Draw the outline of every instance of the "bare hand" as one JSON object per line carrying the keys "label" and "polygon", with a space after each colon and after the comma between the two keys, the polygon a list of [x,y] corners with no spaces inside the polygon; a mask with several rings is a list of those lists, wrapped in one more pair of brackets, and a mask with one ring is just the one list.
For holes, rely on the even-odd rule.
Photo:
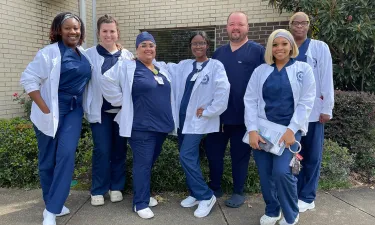
{"label": "bare hand", "polygon": [[259,142],[266,143],[263,139],[258,133],[257,131],[250,131],[249,134],[249,143],[252,149],[254,149],[261,150],[259,146]]}
{"label": "bare hand", "polygon": [[197,109],[196,115],[199,119],[203,114],[204,109],[200,107],[200,108]]}
{"label": "bare hand", "polygon": [[330,119],[330,115],[325,114],[321,113],[323,114],[320,114],[319,121],[321,123],[325,123],[329,121]]}
{"label": "bare hand", "polygon": [[296,139],[295,141],[295,136],[293,131],[288,128],[281,138],[280,139],[279,144],[280,146],[283,142],[285,143],[285,147],[288,148],[295,143]]}
{"label": "bare hand", "polygon": [[45,114],[49,114],[50,112],[49,108],[47,106],[44,108],[40,110]]}

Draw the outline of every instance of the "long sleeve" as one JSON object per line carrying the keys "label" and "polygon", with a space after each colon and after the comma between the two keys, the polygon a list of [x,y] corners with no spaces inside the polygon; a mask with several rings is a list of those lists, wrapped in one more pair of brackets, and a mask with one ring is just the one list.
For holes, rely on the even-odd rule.
{"label": "long sleeve", "polygon": [[215,70],[214,74],[215,80],[215,87],[213,100],[211,104],[204,110],[202,116],[210,117],[217,116],[221,115],[227,108],[230,90],[230,84],[227,77],[225,69],[222,63],[218,61],[216,61],[215,66]]}
{"label": "long sleeve", "polygon": [[334,91],[333,78],[332,59],[328,45],[323,42],[322,41],[321,50],[321,56],[319,60],[320,65],[319,66],[319,73],[320,81],[315,81],[320,83],[321,96],[323,96],[323,107],[321,113],[330,115],[331,119],[332,117],[332,112],[334,105]]}
{"label": "long sleeve", "polygon": [[49,72],[48,65],[49,65],[48,61],[45,57],[42,52],[44,50],[39,50],[33,61],[29,63],[25,70],[22,74],[21,76],[20,83],[24,88],[27,94],[28,93],[33,92],[33,91],[40,90],[40,86],[44,80],[48,78]]}
{"label": "long sleeve", "polygon": [[123,96],[121,84],[125,82],[121,82],[125,79],[126,72],[126,67],[121,65],[123,64],[121,63],[117,63],[117,64],[107,71],[101,76],[100,85],[104,98],[114,106],[121,106],[123,101]]}
{"label": "long sleeve", "polygon": [[314,75],[311,67],[309,66],[308,66],[303,77],[301,90],[298,102],[292,118],[290,123],[288,126],[289,130],[290,129],[295,133],[302,128],[305,123],[307,122],[313,107],[315,99],[316,93],[316,87]]}
{"label": "long sleeve", "polygon": [[259,67],[254,70],[254,71],[247,86],[247,88],[244,97],[245,112],[244,119],[246,127],[248,132],[253,131],[257,131],[258,129],[258,105],[259,99],[258,91],[259,87],[258,86],[259,84],[258,79]]}

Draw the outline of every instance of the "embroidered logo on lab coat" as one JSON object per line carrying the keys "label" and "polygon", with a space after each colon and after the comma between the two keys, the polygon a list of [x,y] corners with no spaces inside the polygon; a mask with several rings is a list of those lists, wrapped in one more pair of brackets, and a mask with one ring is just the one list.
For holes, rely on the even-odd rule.
{"label": "embroidered logo on lab coat", "polygon": [[317,59],[315,58],[313,58],[313,69],[316,69],[317,65]]}
{"label": "embroidered logo on lab coat", "polygon": [[209,81],[209,76],[207,75],[205,75],[201,82],[203,84],[207,84]]}
{"label": "embroidered logo on lab coat", "polygon": [[301,71],[299,71],[296,76],[298,81],[301,82],[303,78],[304,73]]}

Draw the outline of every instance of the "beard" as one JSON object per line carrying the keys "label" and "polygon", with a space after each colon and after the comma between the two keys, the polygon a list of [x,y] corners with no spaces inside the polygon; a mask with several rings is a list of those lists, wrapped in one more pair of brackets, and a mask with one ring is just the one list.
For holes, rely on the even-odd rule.
{"label": "beard", "polygon": [[228,33],[229,40],[232,42],[241,42],[246,39],[247,35],[247,33],[242,33],[236,34]]}

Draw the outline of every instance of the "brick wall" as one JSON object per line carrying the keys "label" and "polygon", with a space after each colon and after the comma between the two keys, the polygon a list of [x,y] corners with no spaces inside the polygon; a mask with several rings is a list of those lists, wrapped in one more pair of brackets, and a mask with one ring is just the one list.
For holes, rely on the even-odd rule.
{"label": "brick wall", "polygon": [[[250,23],[249,26],[249,31],[248,35],[249,39],[259,43],[265,46],[267,42],[267,40],[269,36],[274,30],[279,29],[287,29],[288,27],[288,21],[281,21],[277,22],[270,22],[254,23]],[[226,25],[221,25],[216,27],[216,43],[217,47],[228,43],[229,41],[226,29]]]}
{"label": "brick wall", "polygon": [[[117,19],[119,23],[122,37],[121,43],[130,50],[135,51],[134,47],[135,39],[140,30],[167,28],[199,27],[204,26],[217,26],[222,29],[225,24],[229,13],[236,10],[240,10],[246,12],[249,17],[249,21],[254,29],[250,31],[250,35],[259,38],[259,40],[264,40],[263,34],[266,35],[269,30],[259,30],[259,35],[255,29],[269,29],[271,27],[279,26],[279,21],[287,21],[289,14],[283,14],[281,15],[268,6],[268,1],[264,0],[204,0],[206,1],[195,0],[113,0],[109,2],[105,0],[97,0],[97,18],[105,14],[109,14]],[[225,32],[219,32],[225,39]]]}
{"label": "brick wall", "polygon": [[65,11],[70,11],[78,14],[78,0],[66,0],[62,1],[58,0],[1,0],[0,3],[0,90],[0,118],[9,118],[22,115],[23,111],[18,104],[12,101],[14,92],[22,92],[22,88],[19,84],[20,75],[28,64],[34,57],[37,51],[44,46],[49,43],[48,36],[50,25],[54,17],[57,13]]}

